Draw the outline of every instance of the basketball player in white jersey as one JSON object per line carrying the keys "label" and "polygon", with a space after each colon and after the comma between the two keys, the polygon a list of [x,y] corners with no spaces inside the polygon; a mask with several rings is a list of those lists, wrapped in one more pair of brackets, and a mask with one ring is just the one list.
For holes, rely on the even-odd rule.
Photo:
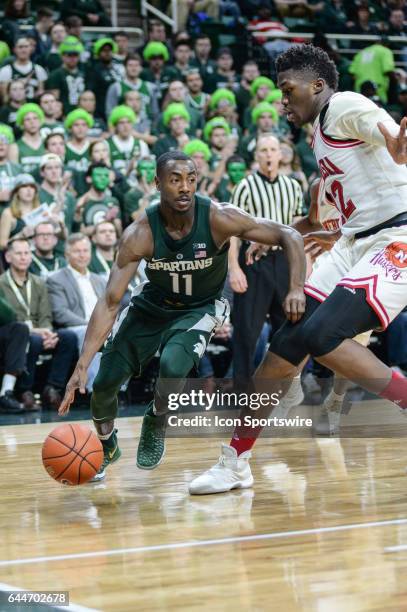
{"label": "basketball player in white jersey", "polygon": [[[381,362],[367,348],[352,340],[356,335],[376,328],[385,329],[407,303],[407,117],[398,126],[386,111],[364,96],[351,92],[336,93],[338,76],[335,65],[324,51],[309,44],[293,46],[277,58],[278,87],[283,91],[282,101],[288,120],[298,127],[312,122],[314,128],[313,149],[319,165],[326,196],[332,198],[342,217],[341,237],[332,248],[329,259],[313,271],[304,289],[307,295],[306,313],[297,323],[286,322],[273,336],[268,353],[255,375],[255,382],[267,379],[269,393],[286,389],[309,355],[344,378],[354,381],[373,393],[398,405],[403,409],[407,409],[407,379]],[[189,489],[192,494],[213,493],[252,486],[253,480],[249,464],[250,451],[262,428],[251,428],[243,418],[254,414],[248,410],[242,414],[242,425],[236,428],[229,446],[223,445],[221,458],[215,466],[191,482]],[[255,413],[256,418],[268,417],[271,407]]]}

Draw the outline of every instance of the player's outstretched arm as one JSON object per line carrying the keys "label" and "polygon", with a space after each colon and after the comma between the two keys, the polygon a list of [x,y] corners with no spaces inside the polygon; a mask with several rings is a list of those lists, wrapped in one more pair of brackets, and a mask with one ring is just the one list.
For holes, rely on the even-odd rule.
{"label": "player's outstretched arm", "polygon": [[127,289],[130,282],[136,274],[140,261],[144,258],[151,257],[152,241],[151,233],[145,221],[138,224],[132,224],[124,233],[121,240],[116,260],[112,267],[105,293],[97,302],[88,325],[82,350],[76,367],[67,385],[65,395],[58,411],[60,415],[66,414],[69,410],[70,405],[74,399],[76,389],[79,389],[81,393],[85,393],[87,378],[87,370],[92,359],[104,343],[112,328],[120,306],[121,301]]}
{"label": "player's outstretched arm", "polygon": [[211,223],[212,230],[215,241],[219,244],[223,244],[232,236],[236,236],[241,239],[268,245],[282,246],[288,259],[290,276],[289,283],[289,291],[283,305],[287,317],[294,323],[300,319],[305,310],[305,297],[303,292],[306,270],[306,261],[303,240],[300,234],[293,228],[260,218],[255,218],[232,206],[214,207]]}
{"label": "player's outstretched arm", "polygon": [[406,134],[407,122],[407,117],[405,117],[401,120],[398,134],[392,135],[385,125],[380,122],[377,124],[379,130],[384,137],[387,150],[395,162],[400,165],[403,164],[407,164],[407,138]]}

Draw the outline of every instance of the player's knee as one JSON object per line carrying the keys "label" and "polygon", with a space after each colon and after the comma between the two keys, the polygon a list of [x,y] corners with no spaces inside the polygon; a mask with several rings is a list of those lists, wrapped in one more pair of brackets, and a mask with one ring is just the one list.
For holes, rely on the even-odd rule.
{"label": "player's knee", "polygon": [[160,373],[159,371],[160,378],[167,379],[185,378],[193,366],[193,361],[183,345],[179,344],[173,344],[170,349],[168,346],[163,352],[160,359]]}
{"label": "player's knee", "polygon": [[326,355],[336,348],[345,339],[337,329],[329,329],[330,325],[326,322],[320,320],[320,317],[312,317],[304,324],[303,333],[304,344],[309,354],[315,357]]}
{"label": "player's knee", "polygon": [[115,395],[117,391],[121,384],[121,379],[120,382],[113,372],[102,372],[100,371],[94,380],[92,389],[93,393],[96,397],[105,396]]}

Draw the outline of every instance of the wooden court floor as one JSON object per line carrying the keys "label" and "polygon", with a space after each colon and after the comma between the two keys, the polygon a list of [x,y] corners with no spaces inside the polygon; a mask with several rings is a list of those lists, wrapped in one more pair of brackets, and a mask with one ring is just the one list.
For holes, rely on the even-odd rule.
{"label": "wooden court floor", "polygon": [[[407,447],[406,443],[407,421],[389,403],[369,402],[377,436],[385,426],[391,426],[393,435],[383,438],[344,437],[340,439],[272,438],[259,441],[252,464],[256,481],[253,489],[215,496],[189,497],[186,484],[219,456],[219,439],[169,439],[165,462],[154,472],[139,471],[134,464],[140,418],[120,419],[118,423],[123,457],[119,463],[111,467],[105,483],[74,488],[63,487],[51,480],[42,468],[40,453],[42,441],[55,423],[7,426],[0,429],[0,589],[69,590],[73,610],[194,610],[351,612],[368,611],[386,612],[407,610]],[[366,413],[366,401],[363,408],[355,407],[346,418],[345,432],[362,428]]]}

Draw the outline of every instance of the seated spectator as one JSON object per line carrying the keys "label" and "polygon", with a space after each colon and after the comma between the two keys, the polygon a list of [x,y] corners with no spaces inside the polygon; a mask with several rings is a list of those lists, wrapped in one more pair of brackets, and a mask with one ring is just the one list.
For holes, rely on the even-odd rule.
{"label": "seated spectator", "polygon": [[72,36],[68,36],[60,45],[58,50],[61,55],[62,61],[62,66],[52,71],[49,76],[46,82],[46,89],[52,91],[62,103],[65,115],[77,107],[80,95],[85,89],[85,71],[79,66],[80,56],[84,48],[80,40]]}
{"label": "seated spectator", "polygon": [[78,107],[85,110],[93,119],[93,126],[89,128],[88,134],[88,138],[92,139],[97,138],[101,138],[108,137],[108,133],[106,123],[101,117],[95,117],[96,105],[96,98],[94,93],[89,90],[85,90],[80,94],[79,99]]}
{"label": "seated spectator", "polygon": [[137,162],[137,173],[138,183],[124,195],[124,222],[126,226],[133,221],[137,220],[146,208],[159,201],[159,193],[157,190],[155,181],[156,167],[156,161],[152,158],[143,158]]}
{"label": "seated spectator", "polygon": [[125,74],[124,78],[111,84],[108,90],[106,98],[106,116],[109,116],[113,109],[120,104],[125,102],[124,97],[127,92],[132,91],[136,91],[140,93],[143,111],[146,112],[150,119],[158,114],[158,106],[156,101],[152,94],[152,87],[150,83],[143,81],[140,77],[143,68],[140,56],[133,54],[129,54],[124,61]]}
{"label": "seated spectator", "polygon": [[109,145],[106,140],[95,140],[90,146],[89,151],[91,163],[96,163],[103,162],[109,169],[109,174],[110,180],[109,187],[112,191],[112,195],[118,199],[121,209],[123,206],[125,193],[130,189],[130,185],[125,177],[119,172],[112,168]]}
{"label": "seated spectator", "polygon": [[174,50],[174,62],[173,67],[175,72],[174,77],[175,80],[180,80],[184,81],[190,69],[190,61],[192,58],[192,50],[189,41],[181,40],[176,43]]}
{"label": "seated spectator", "polygon": [[244,158],[238,155],[231,155],[226,161],[226,170],[227,176],[221,180],[215,192],[215,196],[219,202],[231,202],[232,194],[235,187],[247,174],[247,167]]}
{"label": "seated spectator", "polygon": [[184,147],[183,151],[186,155],[190,156],[194,162],[197,172],[197,192],[202,195],[206,195],[211,196],[215,188],[211,186],[213,178],[209,169],[209,163],[211,156],[210,150],[207,144],[201,140],[197,139],[190,140]]}
{"label": "seated spectator", "polygon": [[251,115],[252,109],[262,102],[266,100],[269,95],[275,88],[274,82],[270,79],[263,76],[258,77],[252,82],[250,90],[251,96],[251,101],[250,105],[246,109],[243,116],[243,128],[249,128],[251,123]]}
{"label": "seated spectator", "polygon": [[61,67],[62,63],[61,54],[59,50],[60,46],[67,36],[67,33],[64,24],[58,22],[53,24],[49,32],[50,36],[51,45],[48,51],[45,52],[38,57],[38,63],[44,67],[47,71],[49,73]]}
{"label": "seated spectator", "polygon": [[[184,83],[180,80],[174,80],[169,84],[168,91],[164,99],[162,106],[163,112],[172,103],[180,103],[184,105],[187,91]],[[202,113],[194,108],[187,109],[190,116],[188,134],[190,137],[200,136],[204,125],[204,117]],[[168,133],[168,129],[164,126],[163,119],[163,113],[161,114],[154,132],[161,134]]]}
{"label": "seated spectator", "polygon": [[26,355],[29,339],[29,327],[24,323],[15,321],[16,316],[12,307],[5,297],[4,293],[0,288],[0,370],[3,374],[0,390],[0,414],[18,414],[24,411],[23,407],[17,399],[15,395],[15,389],[17,381],[25,369]]}
{"label": "seated spectator", "polygon": [[49,153],[43,156],[40,166],[40,172],[42,180],[39,191],[39,197],[41,204],[45,203],[49,205],[52,210],[54,217],[53,221],[57,228],[57,232],[60,242],[57,250],[60,255],[64,250],[63,242],[66,237],[66,234],[71,232],[73,228],[73,221],[76,203],[73,194],[69,191],[70,181],[70,174],[63,175],[63,162],[60,156],[56,154]]}
{"label": "seated spectator", "polygon": [[143,140],[146,144],[150,146],[154,145],[157,140],[157,136],[151,134],[151,121],[142,106],[142,100],[140,92],[131,90],[124,94],[124,104],[132,109],[136,116],[136,122],[134,125],[133,135],[138,139]]}
{"label": "seated spectator", "polygon": [[26,97],[28,101],[34,100],[44,89],[44,84],[47,78],[47,74],[44,68],[38,64],[34,64],[30,59],[31,53],[31,45],[27,37],[21,37],[16,40],[14,47],[15,60],[11,63],[0,68],[0,90],[3,96],[7,91],[8,86],[10,82],[16,79],[24,80]]}
{"label": "seated spectator", "polygon": [[[351,34],[376,35],[380,33],[376,25],[370,23],[370,12],[368,6],[360,5],[357,9],[357,18],[356,23],[352,26],[348,28],[348,33]],[[367,46],[366,41],[362,40],[352,40],[352,47],[358,49],[363,49]]]}
{"label": "seated spectator", "polygon": [[56,155],[64,162],[65,158],[65,140],[62,134],[56,133],[51,133],[44,139],[44,145],[46,153],[52,153]]}
{"label": "seated spectator", "polygon": [[44,352],[51,352],[53,356],[45,387],[42,394],[43,407],[58,408],[62,398],[62,394],[68,379],[73,362],[77,354],[76,338],[74,334],[66,330],[54,332],[52,328],[51,308],[47,289],[43,280],[28,272],[32,258],[28,241],[24,239],[18,239],[11,242],[6,253],[6,260],[10,266],[8,270],[0,276],[0,287],[16,314],[17,321],[26,323],[30,329],[30,341],[26,364],[27,370],[19,379],[18,384],[23,404],[26,408],[33,408],[35,403],[33,391],[36,367],[39,355]]}
{"label": "seated spectator", "polygon": [[4,12],[4,18],[2,21],[2,27],[6,41],[9,45],[11,49],[20,35],[20,26],[25,25],[30,25],[34,22],[32,16],[30,13],[28,0],[7,0]]}
{"label": "seated spectator", "polygon": [[160,137],[154,146],[153,150],[157,158],[162,154],[168,151],[180,149],[181,151],[189,139],[187,132],[190,120],[190,116],[184,104],[176,103],[171,103],[165,110],[163,114],[163,122],[165,127],[169,128],[169,135]]}
{"label": "seated spectator", "polygon": [[121,30],[113,34],[113,39],[117,46],[117,51],[114,55],[113,58],[116,63],[120,63],[123,67],[123,78],[124,76],[124,65],[125,61],[129,54],[130,50],[129,46],[130,42],[129,40],[129,36],[126,31]]}
{"label": "seated spectator", "polygon": [[25,90],[25,85],[23,79],[18,79],[10,82],[7,88],[6,96],[5,100],[8,102],[2,106],[0,110],[0,121],[6,124],[12,128],[14,132],[14,136],[17,138],[21,136],[21,130],[17,127],[16,122],[17,112],[27,101]]}
{"label": "seated spectator", "polygon": [[41,130],[44,120],[44,114],[41,108],[35,103],[27,103],[18,110],[16,118],[16,124],[22,131],[22,137],[16,142],[17,147],[10,152],[10,160],[21,165],[23,172],[27,173],[31,173],[39,166],[41,158],[45,151],[41,134]]}
{"label": "seated spectator", "polygon": [[89,189],[78,201],[76,207],[75,219],[81,222],[81,231],[89,237],[94,233],[95,225],[103,220],[108,220],[113,222],[119,235],[121,235],[122,227],[120,216],[120,209],[118,200],[113,196],[108,188],[111,180],[109,168],[102,162],[90,164],[86,175],[86,179]]}
{"label": "seated spectator", "polygon": [[122,79],[121,70],[117,70],[117,65],[113,60],[113,53],[117,53],[117,44],[110,38],[100,38],[94,43],[93,50],[95,61],[89,64],[86,82],[88,89],[94,92],[96,99],[96,115],[104,119],[106,118],[106,100],[107,92],[111,84]]}
{"label": "seated spectator", "polygon": [[379,43],[375,43],[366,47],[355,55],[349,70],[354,77],[355,81],[355,91],[360,92],[361,83],[367,80],[373,81],[378,86],[378,94],[383,103],[387,103],[390,80],[394,75],[395,66],[393,52],[386,46]]}
{"label": "seated spectator", "polygon": [[50,273],[57,271],[66,266],[66,262],[64,258],[56,254],[55,250],[58,240],[57,234],[53,222],[40,222],[35,228],[32,240],[34,248],[32,252],[32,261],[28,271],[44,279],[48,277]]}
{"label": "seated spectator", "polygon": [[44,121],[40,130],[41,137],[45,141],[46,136],[52,132],[58,132],[64,135],[65,133],[64,127],[62,122],[57,120],[59,113],[58,103],[56,97],[52,91],[44,91],[39,98],[39,105],[44,114]]}
{"label": "seated spectator", "polygon": [[118,241],[117,231],[115,225],[109,221],[102,221],[96,225],[92,238],[92,257],[89,266],[89,271],[96,274],[101,275],[107,280],[109,276],[111,268],[115,260],[117,243]]}
{"label": "seated spectator", "polygon": [[203,81],[199,71],[197,68],[190,68],[185,79],[188,92],[185,98],[185,104],[189,112],[193,109],[199,112],[204,117],[208,109],[210,98],[209,94],[203,92]]}
{"label": "seated spectator", "polygon": [[206,90],[210,92],[210,93],[220,89],[225,89],[236,90],[238,87],[238,76],[233,66],[234,62],[232,53],[230,49],[226,47],[222,47],[217,53],[216,68],[214,74],[206,79]]}
{"label": "seated spectator", "polygon": [[50,51],[52,42],[51,43],[50,30],[54,23],[53,18],[53,12],[50,8],[43,6],[38,8],[37,12],[35,25],[33,29],[26,33],[34,39],[36,44],[34,52],[32,55],[32,59],[36,62]]}
{"label": "seated spectator", "polygon": [[252,97],[251,92],[251,85],[260,75],[259,69],[257,63],[252,60],[248,60],[243,66],[241,79],[238,87],[236,91],[236,100],[239,117],[243,117],[243,114],[246,108],[250,106]]}
{"label": "seated spectator", "polygon": [[61,17],[64,21],[71,16],[80,17],[84,26],[92,26],[111,27],[111,20],[107,15],[100,0],[62,0],[61,7]]}
{"label": "seated spectator", "polygon": [[258,136],[264,133],[273,133],[280,138],[281,136],[278,127],[278,113],[275,107],[267,102],[262,102],[253,108],[251,114],[252,124],[251,129],[248,135],[240,141],[239,148],[239,152],[249,166],[253,162]]}
{"label": "seated spectator", "polygon": [[203,134],[205,141],[209,144],[211,151],[211,157],[210,166],[212,170],[216,169],[218,165],[222,160],[226,163],[227,158],[234,154],[237,142],[232,136],[230,127],[226,120],[222,117],[215,117],[206,123]]}
{"label": "seated spectator", "polygon": [[[66,245],[66,258],[68,266],[48,277],[47,284],[51,302],[53,319],[58,329],[75,334],[78,349],[81,351],[86,331],[87,325],[97,301],[103,295],[107,281],[103,277],[88,271],[91,259],[91,245],[89,237],[77,233],[69,236]],[[101,354],[97,352],[88,369],[87,391],[92,391],[93,382],[98,372]]]}
{"label": "seated spectator", "polygon": [[204,92],[213,93],[208,87],[211,83],[211,79],[216,70],[216,63],[210,58],[212,47],[211,40],[207,34],[200,34],[195,38],[194,53],[194,57],[190,62],[191,66],[199,69],[204,85]]}
{"label": "seated spectator", "polygon": [[3,211],[0,221],[0,250],[5,250],[10,238],[23,237],[33,234],[34,225],[31,216],[34,210],[40,207],[40,201],[38,195],[38,188],[32,176],[28,174],[20,174],[14,182],[14,186],[11,195],[11,199],[10,206]]}
{"label": "seated spectator", "polygon": [[159,106],[168,88],[169,82],[176,78],[176,72],[172,67],[164,65],[169,61],[170,57],[167,47],[162,42],[149,42],[146,46],[143,52],[143,58],[149,67],[143,69],[140,75],[141,79],[152,84],[153,97],[157,100]]}
{"label": "seated spectator", "polygon": [[14,138],[12,130],[8,125],[0,124],[0,216],[5,207],[9,204],[16,177],[21,173],[21,167],[17,164],[10,162],[9,157],[10,146],[14,143]]}
{"label": "seated spectator", "polygon": [[109,117],[109,127],[114,129],[114,133],[107,141],[109,146],[111,163],[114,170],[131,181],[131,176],[134,165],[141,157],[149,156],[149,150],[148,146],[145,142],[134,137],[133,132],[136,121],[136,117],[131,108],[124,105],[120,105],[113,109]]}
{"label": "seated spectator", "polygon": [[93,125],[93,118],[84,109],[76,109],[68,114],[65,120],[65,128],[69,135],[69,139],[66,143],[66,149],[65,162],[67,169],[73,172],[73,186],[76,192],[80,197],[85,192],[87,187],[85,178],[87,170],[89,166],[89,151],[90,141],[88,137],[89,130]]}

